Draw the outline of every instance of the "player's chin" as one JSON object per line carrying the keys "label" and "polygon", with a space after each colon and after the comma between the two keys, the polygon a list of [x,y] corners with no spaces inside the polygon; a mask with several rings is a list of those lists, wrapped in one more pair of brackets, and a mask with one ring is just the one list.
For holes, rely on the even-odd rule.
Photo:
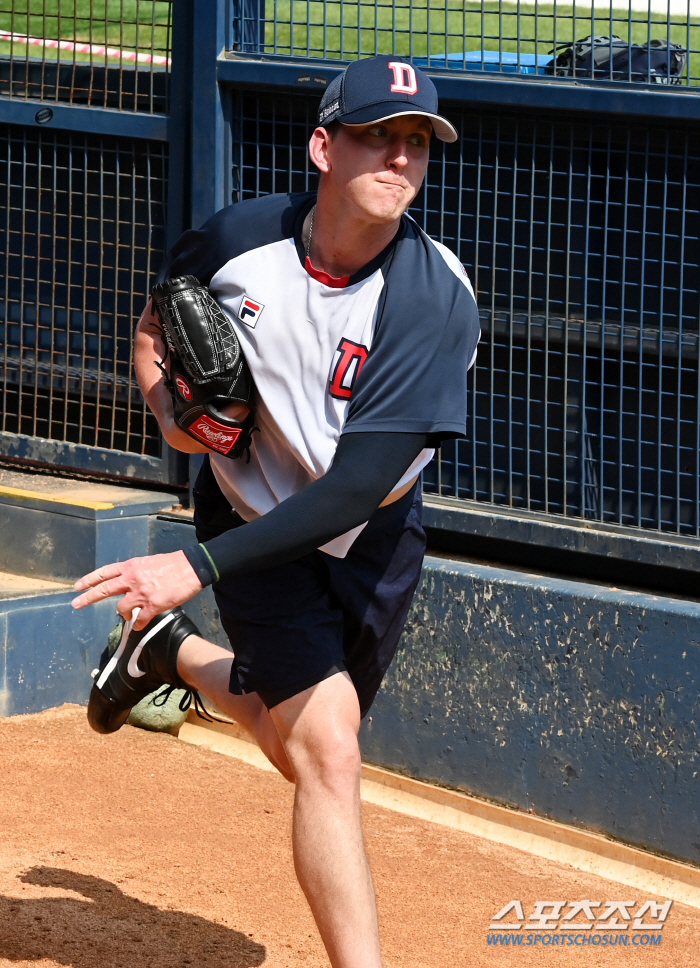
{"label": "player's chin", "polygon": [[367,213],[374,221],[381,223],[391,223],[401,216],[408,208],[413,198],[413,194],[391,186],[387,186],[380,189],[365,205]]}

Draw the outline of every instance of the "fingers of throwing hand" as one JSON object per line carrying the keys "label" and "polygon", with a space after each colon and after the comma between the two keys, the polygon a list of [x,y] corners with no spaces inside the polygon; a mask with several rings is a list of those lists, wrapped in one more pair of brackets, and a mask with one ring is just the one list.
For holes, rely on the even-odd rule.
{"label": "fingers of throwing hand", "polygon": [[121,575],[124,563],[116,563],[104,566],[82,577],[74,583],[74,588],[79,591],[96,586],[102,582],[115,578]]}
{"label": "fingers of throwing hand", "polygon": [[130,559],[124,562],[105,566],[83,577],[74,587],[84,593],[72,601],[73,607],[81,608],[115,595],[125,594],[125,598],[119,603],[118,610],[126,618],[136,606],[144,608],[134,628],[141,629],[157,614],[184,602],[201,591],[202,586],[183,551],[173,553]]}
{"label": "fingers of throwing hand", "polygon": [[120,577],[107,581],[103,581],[91,588],[87,592],[72,600],[71,604],[74,608],[78,609],[113,596],[125,593],[129,590],[129,584]]}

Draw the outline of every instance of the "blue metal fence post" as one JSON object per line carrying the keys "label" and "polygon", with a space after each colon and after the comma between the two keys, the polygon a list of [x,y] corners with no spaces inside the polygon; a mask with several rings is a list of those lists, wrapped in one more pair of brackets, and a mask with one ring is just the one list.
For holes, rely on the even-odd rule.
{"label": "blue metal fence post", "polygon": [[230,97],[217,83],[217,58],[226,49],[230,49],[233,19],[231,0],[192,0],[193,19],[191,38],[192,59],[191,116],[191,186],[190,219],[192,227],[198,227],[212,215],[231,201],[231,154],[229,113],[227,103]]}
{"label": "blue metal fence post", "polygon": [[168,251],[190,223],[190,184],[189,171],[190,165],[192,100],[191,96],[193,51],[192,46],[193,7],[192,0],[181,0],[173,5],[173,10],[168,129],[168,190],[166,247]]}

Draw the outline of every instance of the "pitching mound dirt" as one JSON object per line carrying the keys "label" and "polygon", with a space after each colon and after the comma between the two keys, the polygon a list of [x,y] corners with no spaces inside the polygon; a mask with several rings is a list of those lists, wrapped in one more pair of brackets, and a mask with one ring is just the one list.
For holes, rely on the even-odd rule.
{"label": "pitching mound dirt", "polygon": [[[82,708],[69,706],[37,715],[0,720],[0,765],[4,779],[0,810],[0,965],[83,968],[238,968],[328,965],[294,873],[289,842],[293,789],[281,778],[168,736],[125,727],[116,735],[103,738],[89,731]],[[367,839],[378,895],[386,962],[388,968],[474,968],[511,965],[700,966],[696,940],[700,912],[674,903],[664,929],[662,946],[602,950],[588,947],[507,949],[486,946],[490,918],[510,899],[519,899],[530,912],[538,899],[641,899],[641,892],[455,831],[365,805]]]}

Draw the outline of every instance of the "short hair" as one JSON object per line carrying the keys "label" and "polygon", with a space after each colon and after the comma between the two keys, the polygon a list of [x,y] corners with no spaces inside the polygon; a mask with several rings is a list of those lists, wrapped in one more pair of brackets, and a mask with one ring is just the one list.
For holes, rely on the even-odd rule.
{"label": "short hair", "polygon": [[341,129],[341,122],[336,119],[331,122],[327,125],[322,125],[327,132],[332,142],[335,138]]}

